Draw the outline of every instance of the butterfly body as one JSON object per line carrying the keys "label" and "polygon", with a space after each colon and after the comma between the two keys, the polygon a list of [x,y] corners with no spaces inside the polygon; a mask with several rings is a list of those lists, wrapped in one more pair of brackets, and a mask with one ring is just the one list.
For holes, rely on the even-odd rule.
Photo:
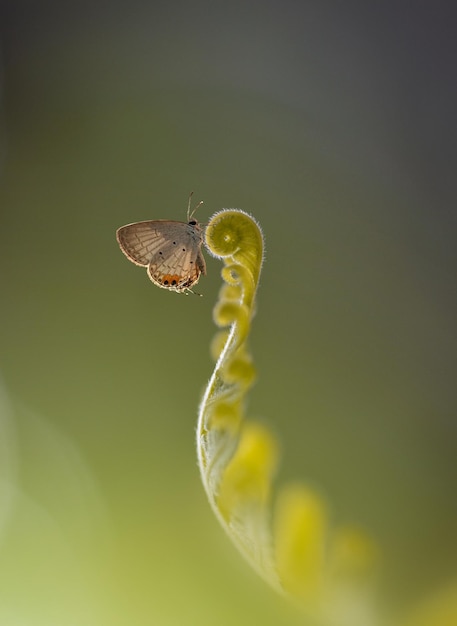
{"label": "butterfly body", "polygon": [[201,274],[206,275],[206,264],[202,253],[203,231],[199,223],[193,219],[188,219],[188,223],[169,220],[157,220],[137,222],[119,228],[116,233],[117,240],[122,251],[129,260],[139,266],[146,267],[148,275],[152,282],[158,286],[172,291],[188,293],[198,281]]}

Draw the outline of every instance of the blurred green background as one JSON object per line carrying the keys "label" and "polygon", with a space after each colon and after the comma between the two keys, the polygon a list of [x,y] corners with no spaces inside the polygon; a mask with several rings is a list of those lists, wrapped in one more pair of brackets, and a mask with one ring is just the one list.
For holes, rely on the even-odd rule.
{"label": "blurred green background", "polygon": [[267,248],[251,345],[260,376],[248,406],[251,415],[265,419],[281,440],[283,459],[279,481],[301,478],[323,492],[336,523],[356,523],[375,535],[383,552],[382,592],[386,606],[403,606],[420,599],[455,575],[457,514],[456,335],[456,45],[451,4],[276,2],[262,3],[31,1],[1,3],[0,216],[1,220],[0,405],[0,626],[176,625],[295,624],[299,618],[247,568],[218,527],[202,492],[195,460],[194,433],[199,396],[211,372],[212,309],[219,286],[220,263],[208,258],[208,275],[197,286],[204,298],[184,297],[155,288],[142,270],[127,262],[116,245],[115,228],[132,221],[163,218],[185,220],[188,192],[205,201],[197,217],[204,222],[220,208],[239,207],[253,214],[263,227]]}

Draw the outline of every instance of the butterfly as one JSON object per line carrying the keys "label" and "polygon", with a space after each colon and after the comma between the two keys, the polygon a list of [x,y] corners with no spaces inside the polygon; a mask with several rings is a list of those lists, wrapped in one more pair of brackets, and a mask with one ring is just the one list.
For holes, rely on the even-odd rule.
{"label": "butterfly", "polygon": [[132,223],[119,228],[116,232],[116,237],[121,250],[129,260],[138,265],[147,268],[148,275],[152,282],[162,288],[181,293],[193,293],[192,288],[198,281],[201,274],[206,275],[206,265],[202,250],[204,231],[202,227],[193,217],[201,202],[190,212],[192,193],[190,193],[187,212],[187,223],[169,220],[155,220]]}

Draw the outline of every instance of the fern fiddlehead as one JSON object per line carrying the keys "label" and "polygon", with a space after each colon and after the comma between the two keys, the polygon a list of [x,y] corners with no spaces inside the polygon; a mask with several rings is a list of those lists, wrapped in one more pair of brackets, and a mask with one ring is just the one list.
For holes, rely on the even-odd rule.
{"label": "fern fiddlehead", "polygon": [[[275,588],[298,599],[308,612],[323,622],[369,626],[376,622],[368,610],[360,611],[364,595],[354,583],[367,568],[374,551],[371,543],[363,534],[353,530],[330,530],[327,510],[320,495],[305,486],[296,485],[283,488],[273,508],[272,483],[278,463],[278,446],[274,436],[262,425],[244,419],[245,396],[255,380],[255,372],[247,341],[255,308],[255,299],[264,253],[263,235],[257,222],[243,211],[231,209],[215,213],[206,229],[206,246],[210,253],[224,262],[222,277],[224,282],[214,312],[214,321],[221,329],[214,339],[213,349],[216,365],[201,402],[197,430],[197,452],[202,481],[213,510],[229,536],[254,569]],[[364,617],[356,618],[354,601],[358,613]]]}

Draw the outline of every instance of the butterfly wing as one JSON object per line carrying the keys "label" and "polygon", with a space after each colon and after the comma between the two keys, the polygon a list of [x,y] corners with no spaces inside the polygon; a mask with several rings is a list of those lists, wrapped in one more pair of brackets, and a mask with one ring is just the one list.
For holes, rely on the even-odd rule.
{"label": "butterfly wing", "polygon": [[201,251],[201,247],[203,239],[201,230],[198,224],[171,221],[167,220],[157,220],[130,224],[117,230],[117,239],[124,254],[134,263],[141,266],[146,266],[149,277],[158,286],[176,291],[184,291],[191,288],[198,280],[201,274],[206,272],[205,262]]}
{"label": "butterfly wing", "polygon": [[150,278],[156,285],[173,290],[180,291],[190,288],[198,281],[201,271],[195,260],[195,256],[190,249],[177,249],[166,246],[163,251],[163,258],[153,260],[149,265],[147,271]]}
{"label": "butterfly wing", "polygon": [[156,254],[158,253],[167,241],[166,232],[166,224],[170,224],[170,221],[162,220],[156,220],[154,221],[146,221],[129,224],[118,229],[116,233],[117,240],[122,251],[127,257],[131,261],[137,265],[147,267]]}

